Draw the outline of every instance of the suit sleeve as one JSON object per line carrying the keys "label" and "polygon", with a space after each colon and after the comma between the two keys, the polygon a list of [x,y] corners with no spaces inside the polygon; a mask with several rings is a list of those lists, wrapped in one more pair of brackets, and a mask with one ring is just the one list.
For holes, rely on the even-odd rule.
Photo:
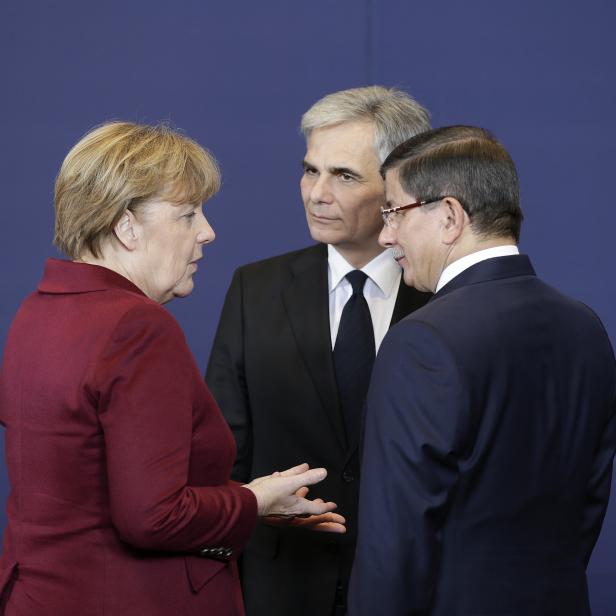
{"label": "suit sleeve", "polygon": [[[212,476],[219,479],[225,464],[220,458],[232,453],[220,442],[220,433],[211,434],[203,427],[195,432],[193,406],[211,403],[212,412],[218,412],[203,382],[178,325],[164,309],[156,305],[144,305],[132,310],[124,315],[96,364],[94,381],[98,397],[99,416],[104,436],[111,520],[122,539],[135,547],[157,550],[196,552],[207,546],[227,546],[236,554],[243,549],[255,525],[257,513],[256,499],[250,491],[223,478],[212,482],[212,486],[189,486],[190,455],[193,438],[199,439],[199,447],[212,447]],[[216,421],[212,421],[210,429],[216,430]]]}
{"label": "suit sleeve", "polygon": [[244,349],[244,327],[242,277],[241,270],[236,270],[226,297],[208,364],[205,377],[207,383],[235,437],[237,449],[237,455],[232,474],[236,481],[244,483],[251,481],[252,435],[251,416],[245,376]]}
{"label": "suit sleeve", "polygon": [[352,576],[349,600],[349,616],[365,616],[377,614],[425,616],[429,614],[439,563],[442,528],[458,477],[457,462],[467,429],[467,399],[454,358],[437,333],[427,325],[407,319],[389,331],[378,354],[368,395],[360,493],[358,546]]}
{"label": "suit sleeve", "polygon": [[588,489],[583,513],[581,537],[584,560],[587,566],[598,538],[607,509],[612,481],[612,472],[614,453],[616,449],[616,400],[613,400],[611,406],[607,422],[603,431],[599,445],[596,451],[589,479]]}

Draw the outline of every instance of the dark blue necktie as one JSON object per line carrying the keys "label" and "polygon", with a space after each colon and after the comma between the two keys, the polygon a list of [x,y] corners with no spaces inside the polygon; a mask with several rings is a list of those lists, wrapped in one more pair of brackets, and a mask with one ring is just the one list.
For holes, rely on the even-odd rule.
{"label": "dark blue necktie", "polygon": [[334,349],[334,362],[340,402],[345,422],[347,440],[351,443],[358,434],[363,404],[367,391],[375,356],[375,346],[373,326],[368,304],[363,294],[363,288],[368,275],[359,270],[354,270],[345,275],[354,292],[345,305],[342,312]]}

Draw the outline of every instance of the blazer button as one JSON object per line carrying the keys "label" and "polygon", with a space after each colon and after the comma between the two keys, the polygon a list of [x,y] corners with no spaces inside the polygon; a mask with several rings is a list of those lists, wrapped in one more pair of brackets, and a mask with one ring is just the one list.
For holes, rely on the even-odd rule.
{"label": "blazer button", "polygon": [[343,480],[347,483],[352,483],[355,479],[354,475],[351,470],[347,468],[343,470],[342,476]]}

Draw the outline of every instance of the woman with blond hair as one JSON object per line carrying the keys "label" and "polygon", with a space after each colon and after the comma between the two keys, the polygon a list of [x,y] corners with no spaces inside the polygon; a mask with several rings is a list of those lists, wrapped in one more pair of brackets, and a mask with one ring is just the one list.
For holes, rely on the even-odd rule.
{"label": "woman with blond hair", "polygon": [[228,479],[236,451],[233,438],[199,373],[178,324],[160,304],[190,294],[203,247],[215,238],[201,207],[219,188],[219,173],[212,157],[192,140],[166,127],[113,122],[89,132],[68,154],[57,178],[55,196],[56,218],[55,243],[71,260],[49,259],[37,290],[24,301],[9,332],[0,381],[0,419],[6,427],[6,451],[11,490],[0,570],[0,611],[8,615],[117,616],[195,615],[234,616],[244,614],[235,563],[259,516],[282,518],[308,514],[314,528],[343,533],[343,518],[331,512],[335,504],[303,499],[307,486],[322,480],[326,471],[302,465],[240,486]]}

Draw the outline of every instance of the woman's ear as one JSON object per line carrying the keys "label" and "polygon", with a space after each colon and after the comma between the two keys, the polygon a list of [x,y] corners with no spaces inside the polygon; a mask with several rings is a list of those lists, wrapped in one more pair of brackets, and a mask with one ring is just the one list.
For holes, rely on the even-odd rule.
{"label": "woman's ear", "polygon": [[451,196],[444,199],[444,213],[442,231],[442,237],[445,244],[452,244],[462,235],[464,228],[470,224],[470,220],[466,212],[459,201]]}
{"label": "woman's ear", "polygon": [[134,214],[130,210],[126,210],[114,227],[114,231],[115,235],[119,241],[127,250],[132,251],[137,247],[138,237],[138,226]]}

